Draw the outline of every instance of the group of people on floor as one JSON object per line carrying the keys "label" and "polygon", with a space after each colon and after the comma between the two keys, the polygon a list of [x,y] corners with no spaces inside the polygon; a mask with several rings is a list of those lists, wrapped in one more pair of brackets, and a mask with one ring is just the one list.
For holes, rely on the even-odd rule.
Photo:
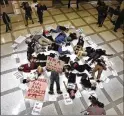
{"label": "group of people on floor", "polygon": [[[30,71],[32,70],[36,70],[33,75],[33,76],[26,78],[28,79],[22,79],[24,84],[29,82],[32,80],[37,80],[40,76],[44,74],[44,71],[51,71],[51,74],[49,78],[50,79],[50,83],[49,94],[54,94],[54,82],[56,82],[56,86],[57,92],[58,94],[62,94],[61,86],[59,80],[60,76],[59,72],[58,72],[54,70],[50,70],[45,67],[47,62],[47,57],[49,56],[56,59],[62,60],[64,63],[63,71],[60,73],[64,73],[64,74],[67,79],[67,84],[64,82],[65,87],[71,99],[74,99],[76,93],[78,89],[78,83],[76,83],[76,78],[80,78],[80,83],[84,89],[88,89],[93,90],[95,91],[97,82],[101,82],[100,78],[102,73],[102,71],[106,70],[106,64],[103,57],[101,57],[102,55],[107,56],[112,56],[112,54],[106,54],[106,51],[101,49],[95,49],[91,47],[87,46],[89,47],[84,48],[84,40],[83,36],[79,35],[78,37],[76,33],[71,33],[67,36],[66,32],[70,29],[59,25],[56,29],[52,29],[48,31],[44,30],[42,34],[40,35],[32,35],[28,38],[27,38],[25,42],[28,46],[27,51],[27,58],[29,62],[30,63],[24,64],[22,64],[19,68],[18,66],[18,71],[22,71],[28,73],[32,72]],[[76,57],[74,61],[71,60],[72,55],[73,53],[72,53],[68,50],[63,51],[62,46],[70,46],[73,40],[78,40],[77,44],[73,47],[74,53],[77,57]],[[88,57],[88,61],[87,59],[84,64],[80,64],[78,63],[82,58],[83,57]],[[58,33],[54,40],[52,36],[53,33]],[[51,53],[47,55],[44,54],[49,51],[53,51],[56,53]],[[95,78],[95,74],[98,70],[98,74]],[[93,65],[95,62],[95,67],[92,67],[92,63]],[[59,38],[59,41],[55,41],[58,40]],[[73,71],[77,70],[76,71],[76,72]],[[91,75],[91,77],[88,76]]]}

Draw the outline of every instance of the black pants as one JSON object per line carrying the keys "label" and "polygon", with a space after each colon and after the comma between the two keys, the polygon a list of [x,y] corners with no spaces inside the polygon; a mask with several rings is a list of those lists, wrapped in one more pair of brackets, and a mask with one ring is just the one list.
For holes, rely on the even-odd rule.
{"label": "black pants", "polygon": [[25,25],[28,25],[28,19],[32,20],[32,23],[34,23],[31,15],[29,15],[25,14],[25,19],[27,24]]}
{"label": "black pants", "polygon": [[40,24],[44,23],[43,22],[43,14],[41,13],[40,15],[38,12],[38,16]]}
{"label": "black pants", "polygon": [[53,91],[54,82],[56,82],[57,91],[61,91],[60,90],[59,77],[51,77],[50,80],[50,91]]}
{"label": "black pants", "polygon": [[6,26],[6,33],[8,30],[12,30],[11,29],[10,27],[9,24],[5,24]]}
{"label": "black pants", "polygon": [[94,55],[90,57],[87,61],[93,60],[90,62],[94,63],[94,61],[95,61],[102,56],[98,54],[94,54]]}
{"label": "black pants", "polygon": [[[70,8],[71,0],[69,0],[68,4],[68,8]],[[79,0],[76,0],[77,9],[78,8],[80,7],[78,6]]]}
{"label": "black pants", "polygon": [[124,19],[122,19],[118,18],[115,24],[115,29],[114,27],[115,32],[119,27],[120,29],[121,24],[124,24]]}
{"label": "black pants", "polygon": [[91,71],[92,68],[87,64],[83,64],[85,65],[80,65],[76,68],[75,69],[80,72],[84,72],[86,69],[88,72]]}
{"label": "black pants", "polygon": [[106,17],[104,16],[98,15],[98,23],[101,27],[102,26]]}

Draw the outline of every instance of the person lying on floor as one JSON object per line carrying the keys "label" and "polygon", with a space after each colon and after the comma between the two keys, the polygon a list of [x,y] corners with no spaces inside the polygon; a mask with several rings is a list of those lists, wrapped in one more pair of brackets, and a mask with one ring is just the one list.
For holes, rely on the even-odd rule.
{"label": "person lying on floor", "polygon": [[65,85],[67,92],[68,92],[71,99],[74,99],[75,97],[75,95],[78,89],[78,87],[76,83],[76,74],[75,74],[71,72],[69,74],[68,72],[64,75],[67,77],[68,81],[67,86],[64,81],[64,85]]}
{"label": "person lying on floor", "polygon": [[64,38],[66,39],[66,43],[68,43],[79,38],[77,37],[76,33],[70,33],[68,37]]}
{"label": "person lying on floor", "polygon": [[51,50],[58,51],[58,49],[60,45],[56,43],[52,43],[52,44],[48,46],[48,51]]}
{"label": "person lying on floor", "polygon": [[40,77],[43,72],[44,72],[42,67],[40,66],[38,66],[37,70],[29,75],[30,76],[26,78],[28,79],[23,79],[22,83],[24,84],[27,83],[31,81],[37,80],[39,77],[39,75]]}
{"label": "person lying on floor", "polygon": [[63,26],[58,25],[56,29],[51,29],[50,32],[57,33],[64,31],[67,32],[69,31],[69,29]]}
{"label": "person lying on floor", "polygon": [[90,82],[90,80],[87,74],[85,73],[78,73],[77,76],[81,76],[80,84],[84,87],[89,89],[90,87],[91,90],[95,90],[96,88],[96,84]]}
{"label": "person lying on floor", "polygon": [[107,70],[106,64],[104,60],[104,58],[101,58],[96,60],[97,64],[95,66],[93,70],[92,76],[95,78],[95,73],[98,72],[97,76],[97,80],[95,81],[100,82],[101,82],[100,78],[103,71],[106,70]]}
{"label": "person lying on floor", "polygon": [[57,36],[55,39],[55,43],[60,44],[65,44],[66,42],[67,35],[63,32],[62,32],[58,35]]}
{"label": "person lying on floor", "polygon": [[54,41],[54,40],[52,36],[49,31],[43,30],[43,36],[48,39],[52,41],[53,43]]}
{"label": "person lying on floor", "polygon": [[70,61],[71,68],[72,70],[76,70],[80,72],[84,72],[86,70],[90,73],[92,73],[92,68],[87,64],[79,65],[78,62],[76,62]]}
{"label": "person lying on floor", "polygon": [[61,55],[71,54],[69,50],[65,50],[65,51],[62,50],[62,46],[60,45],[58,49],[58,53]]}
{"label": "person lying on floor", "polygon": [[31,70],[37,69],[39,65],[40,66],[42,67],[46,66],[46,62],[35,62],[37,61],[36,58],[31,58],[30,62],[26,64],[24,64],[18,67],[18,71],[27,72],[27,73],[31,72]]}
{"label": "person lying on floor", "polygon": [[68,64],[69,60],[70,62],[70,57],[68,57],[65,55],[63,56],[59,56],[59,60],[61,60],[65,62],[65,64]]}
{"label": "person lying on floor", "polygon": [[91,62],[91,64],[95,62],[93,61],[95,61],[102,56],[113,56],[113,54],[106,54],[106,50],[98,49],[97,49],[93,52],[88,53],[90,54],[88,60],[86,60],[86,62],[87,64],[90,60]]}

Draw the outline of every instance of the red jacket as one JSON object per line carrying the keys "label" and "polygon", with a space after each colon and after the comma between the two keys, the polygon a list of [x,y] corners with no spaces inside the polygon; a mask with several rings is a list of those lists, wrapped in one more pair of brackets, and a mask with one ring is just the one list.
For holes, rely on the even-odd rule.
{"label": "red jacket", "polygon": [[30,65],[30,67],[28,64],[24,64],[20,66],[23,67],[23,70],[21,71],[26,72],[30,72],[32,70],[37,69],[37,66],[35,62],[31,62]]}

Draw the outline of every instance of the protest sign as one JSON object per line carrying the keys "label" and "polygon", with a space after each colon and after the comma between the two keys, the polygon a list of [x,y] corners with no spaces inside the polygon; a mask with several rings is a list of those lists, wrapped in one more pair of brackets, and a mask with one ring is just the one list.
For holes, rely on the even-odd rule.
{"label": "protest sign", "polygon": [[47,86],[47,80],[45,79],[38,79],[40,80],[32,81],[29,83],[29,88],[26,94],[26,98],[35,100],[39,101],[43,101],[44,99],[45,94]]}
{"label": "protest sign", "polygon": [[47,58],[46,69],[53,70],[57,72],[62,72],[63,70],[64,62],[62,61],[48,56]]}
{"label": "protest sign", "polygon": [[35,105],[34,106],[31,114],[34,115],[40,115],[40,114],[43,104],[42,102],[35,102]]}
{"label": "protest sign", "polygon": [[71,100],[68,93],[65,93],[63,94],[65,105],[68,105],[73,104],[72,98]]}

